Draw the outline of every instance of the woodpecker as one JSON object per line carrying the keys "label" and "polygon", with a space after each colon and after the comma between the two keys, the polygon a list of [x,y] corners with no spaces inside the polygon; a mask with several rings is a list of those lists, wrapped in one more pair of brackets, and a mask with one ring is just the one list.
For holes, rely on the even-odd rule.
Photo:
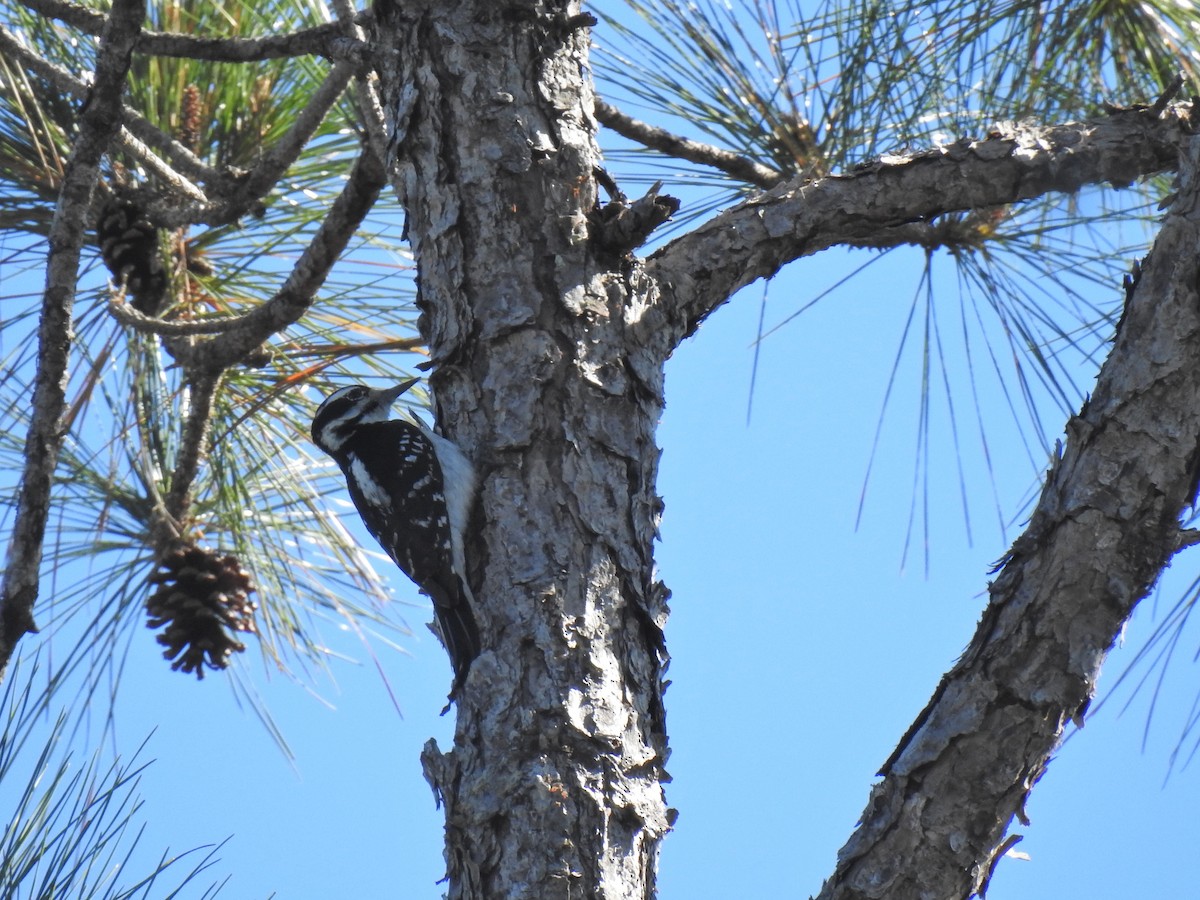
{"label": "woodpecker", "polygon": [[311,429],[312,441],[337,462],[345,475],[349,493],[367,528],[399,568],[431,598],[438,627],[455,673],[452,698],[467,676],[470,664],[480,652],[480,640],[465,564],[464,537],[475,496],[476,479],[472,465],[458,447],[419,422],[389,419],[392,403],[419,380],[414,377],[390,389],[373,390],[359,384],[342,388],[329,395],[316,410]]}

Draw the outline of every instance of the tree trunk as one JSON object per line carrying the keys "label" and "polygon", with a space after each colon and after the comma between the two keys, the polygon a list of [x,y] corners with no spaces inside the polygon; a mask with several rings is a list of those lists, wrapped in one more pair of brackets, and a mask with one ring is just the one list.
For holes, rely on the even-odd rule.
{"label": "tree trunk", "polygon": [[438,423],[478,466],[481,488],[468,548],[484,648],[459,696],[455,748],[443,754],[431,740],[423,756],[426,775],[445,808],[449,897],[652,897],[659,844],[670,823],[661,785],[667,753],[662,700],[664,588],[655,581],[652,550],[661,505],[654,488],[658,455],[653,433],[662,409],[664,346],[630,353],[642,305],[620,255],[602,250],[590,238],[597,161],[587,64],[586,22],[574,4],[514,7],[480,0],[453,5],[434,2],[378,5],[379,42],[396,50],[382,68],[397,168],[394,183],[408,214],[409,235],[418,264],[422,331],[432,351]]}
{"label": "tree trunk", "polygon": [[[667,753],[662,700],[664,589],[654,578],[652,543],[661,506],[654,490],[663,365],[675,344],[739,286],[831,241],[903,226],[937,212],[1007,202],[1100,179],[1125,178],[1173,165],[1183,113],[1167,107],[1050,131],[1030,144],[1023,133],[957,145],[818,182],[776,190],[727,213],[656,254],[647,269],[598,232],[595,141],[584,21],[575,6],[503,8],[477,0],[448,9],[434,2],[377,5],[380,45],[396,49],[383,64],[398,196],[405,205],[419,273],[422,331],[431,348],[439,425],[478,464],[482,488],[469,548],[484,647],[459,698],[455,749],[444,754],[431,741],[423,757],[426,775],[446,809],[449,897],[651,897],[659,843],[671,823],[661,787]],[[1195,492],[1195,384],[1178,368],[1143,371],[1136,361],[1194,359],[1188,347],[1162,350],[1166,336],[1192,337],[1196,312],[1191,208],[1178,205],[1162,241],[1179,241],[1193,269],[1158,271],[1171,253],[1156,250],[1152,277],[1131,299],[1130,314],[1091,406],[1077,421],[1029,532],[1014,548],[975,642],[899,748],[822,897],[961,896],[983,888],[1008,828],[1070,719],[1081,715],[1112,637],[1174,549],[1180,509]],[[1163,389],[1149,419],[1118,428],[1127,397],[1145,398]],[[1164,441],[1153,411],[1181,410]],[[947,181],[936,174],[957,167],[972,174]],[[851,214],[855,198],[871,198],[864,216]],[[889,189],[899,198],[893,208],[878,201]],[[1131,387],[1120,380],[1131,373],[1147,378]],[[1111,140],[1117,132],[1145,140]]]}

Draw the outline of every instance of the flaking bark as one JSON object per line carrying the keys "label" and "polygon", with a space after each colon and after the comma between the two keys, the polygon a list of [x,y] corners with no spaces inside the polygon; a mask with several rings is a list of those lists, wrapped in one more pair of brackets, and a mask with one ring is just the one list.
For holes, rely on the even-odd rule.
{"label": "flaking bark", "polygon": [[[441,428],[475,460],[483,481],[472,553],[485,647],[461,696],[453,751],[429,743],[422,757],[426,775],[445,808],[450,897],[651,897],[659,844],[672,820],[662,792],[667,752],[663,707],[665,589],[654,575],[652,548],[661,507],[654,488],[658,457],[653,434],[663,405],[663,365],[676,345],[737,289],[801,256],[838,244],[879,244],[949,211],[984,208],[1101,181],[1121,183],[1173,167],[1190,122],[1190,104],[1127,110],[1077,125],[1002,128],[986,138],[877,161],[845,174],[781,185],[693,230],[643,263],[630,254],[645,229],[606,230],[597,209],[595,124],[587,61],[587,22],[576,5],[379,0],[376,38],[392,123],[393,184],[408,213]],[[899,746],[821,897],[960,896],[984,886],[1008,828],[1070,719],[1082,716],[1112,637],[1179,543],[1178,512],[1193,497],[1200,460],[1200,388],[1189,364],[1200,348],[1197,253],[1200,230],[1194,148],[1183,188],[1137,287],[1092,402],[1073,421],[1036,516],[1007,559],[975,641]],[[138,2],[117,2],[54,232],[35,419],[6,585],[6,649],[27,628],[62,401],[78,231],[97,160],[122,116],[119,93],[129,48],[221,59],[267,58],[319,47],[342,60],[284,140],[270,149],[230,203],[230,174],[211,171],[172,140],[124,111],[130,130],[163,152],[164,162],[209,191],[207,204],[162,203],[158,222],[225,221],[265,195],[366,57],[356,34],[338,37],[334,26],[280,38],[212,40],[175,35],[137,35]],[[321,233],[276,298],[180,356],[209,379],[304,312],[355,222],[370,206],[385,174],[365,156]],[[183,517],[208,418],[197,414],[171,499],[172,515]],[[106,17],[57,0],[36,0],[35,7],[95,29]],[[49,71],[67,93],[80,83]]]}
{"label": "flaking bark", "polygon": [[650,898],[660,842],[669,827],[662,787],[666,750],[662,702],[664,588],[655,581],[651,549],[661,508],[654,489],[658,455],[653,433],[662,408],[662,354],[650,365],[635,368],[627,360],[638,306],[618,256],[595,248],[588,218],[596,201],[594,126],[589,83],[583,78],[587,44],[575,6],[505,8],[480,0],[449,7],[437,2],[377,4],[380,42],[396,50],[382,76],[395,135],[396,179],[418,268],[422,333],[430,343],[439,427],[473,459],[481,477],[477,538],[467,550],[476,563],[473,586],[485,645],[458,697],[455,748],[444,753],[431,741],[422,757],[426,776],[445,807],[448,893],[451,898]]}
{"label": "flaking bark", "polygon": [[[445,809],[449,897],[652,897],[658,846],[671,821],[662,793],[666,752],[662,696],[664,589],[655,579],[651,551],[657,520],[655,424],[662,408],[662,367],[675,346],[736,289],[802,255],[944,212],[992,206],[1101,181],[1122,183],[1175,166],[1191,106],[1126,112],[1083,124],[999,131],[988,138],[870,164],[846,175],[779,187],[701,226],[643,262],[604,247],[588,227],[597,198],[590,84],[584,76],[586,41],[571,25],[577,6],[497,9],[482,0],[448,9],[430,1],[377,4],[377,41],[391,52],[381,56],[398,196],[405,205],[420,279],[421,326],[433,356],[438,425],[475,461],[482,479],[473,578],[485,647],[459,697],[454,749],[446,753],[431,741],[422,756],[426,776]],[[1049,628],[1062,647],[1026,659],[1033,680],[1009,665],[1002,695],[992,686],[997,721],[979,716],[991,769],[969,768],[969,784],[960,783],[955,756],[943,781],[926,776],[924,757],[901,754],[888,773],[904,783],[875,795],[867,823],[843,855],[827,896],[962,896],[982,884],[1013,816],[1067,722],[1082,709],[1114,631],[1166,559],[1190,480],[1175,472],[1138,518],[1141,544],[1121,548],[1130,570],[1109,580],[1107,555],[1080,577],[1089,603],[1097,580],[1119,583],[1118,598],[1042,623],[1018,619],[1013,630]],[[1095,541],[1101,512],[1088,506],[1062,523]],[[1173,451],[1173,465],[1192,464],[1196,434]],[[974,652],[1000,670],[1008,659]],[[970,734],[948,744],[952,753],[972,742]],[[1087,483],[1108,490],[1103,471]],[[1007,572],[999,583],[1031,583]],[[973,796],[976,782],[992,794]]]}

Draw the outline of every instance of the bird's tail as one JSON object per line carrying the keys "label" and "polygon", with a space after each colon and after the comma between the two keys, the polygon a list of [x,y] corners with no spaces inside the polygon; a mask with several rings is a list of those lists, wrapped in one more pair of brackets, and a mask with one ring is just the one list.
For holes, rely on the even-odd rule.
{"label": "bird's tail", "polygon": [[454,680],[449,699],[453,701],[466,678],[471,664],[481,651],[480,632],[469,600],[470,590],[460,584],[458,590],[451,591],[435,590],[430,591],[439,635],[448,653],[454,674]]}

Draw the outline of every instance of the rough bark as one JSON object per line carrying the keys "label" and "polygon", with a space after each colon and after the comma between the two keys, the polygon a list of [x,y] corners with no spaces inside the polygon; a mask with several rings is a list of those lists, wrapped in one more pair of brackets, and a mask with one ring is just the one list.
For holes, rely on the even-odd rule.
{"label": "rough bark", "polygon": [[1082,722],[1104,659],[1130,614],[1181,544],[1180,514],[1194,500],[1200,467],[1200,287],[1200,138],[1191,138],[1181,168],[1180,189],[1127,304],[1111,353],[1101,370],[1093,396],[1067,426],[1067,443],[1056,458],[1029,526],[1005,557],[974,639],[882,771],[858,830],[841,850],[836,871],[820,893],[820,900],[896,897],[961,898],[982,890],[1005,844],[1003,838],[1013,817],[1023,820],[1025,798],[1043,772],[1069,721]]}
{"label": "rough bark", "polygon": [[655,581],[651,549],[660,508],[654,487],[658,455],[653,435],[662,407],[662,363],[638,368],[626,358],[636,309],[619,258],[599,254],[589,236],[589,216],[597,195],[592,171],[598,159],[586,66],[586,24],[575,4],[503,6],[479,0],[457,4],[424,2],[377,5],[380,43],[397,49],[382,73],[402,196],[418,268],[422,328],[437,367],[432,375],[439,425],[476,463],[482,480],[471,559],[484,648],[459,696],[455,748],[443,753],[431,742],[423,756],[425,773],[446,810],[448,895],[452,898],[652,897],[659,844],[669,824],[662,788],[666,750],[661,699],[663,588]]}
{"label": "rough bark", "polygon": [[[478,464],[482,485],[470,551],[485,647],[460,694],[454,750],[426,746],[425,774],[445,808],[450,897],[652,897],[658,847],[672,820],[662,792],[667,752],[663,707],[665,588],[654,577],[652,547],[659,515],[654,430],[663,405],[663,364],[679,341],[737,289],[801,256],[838,243],[860,243],[940,213],[992,206],[1103,181],[1122,183],[1175,166],[1191,105],[1126,111],[1076,125],[1018,128],[904,157],[886,158],[845,174],[780,186],[692,231],[641,264],[598,224],[594,106],[587,72],[587,20],[576,3],[378,0],[375,35],[392,129],[393,184],[407,209],[441,428]],[[1112,637],[1178,545],[1178,512],[1193,498],[1200,459],[1200,379],[1187,364],[1200,348],[1197,286],[1200,215],[1194,145],[1187,178],[1137,287],[1091,403],[1075,419],[1030,528],[1008,556],[975,640],[886,765],[860,828],[844,849],[821,897],[962,896],[984,885],[1010,823],[1070,720],[1083,714]],[[4,645],[28,629],[64,384],[78,234],[97,159],[120,121],[120,88],[140,0],[117,3],[55,225],[34,426],[5,586]],[[188,363],[211,376],[303,312],[354,223],[373,201],[384,174],[365,156],[343,198],[277,298],[212,341],[198,341]],[[363,58],[356,42],[287,138],[265,155],[237,209],[267,191]],[[213,43],[158,34],[138,46],[236,59],[300,52],[305,42]],[[163,222],[234,214],[212,197],[200,210],[180,204]],[[199,454],[177,473],[173,512],[180,515]],[[169,158],[212,188],[222,180],[174,149]],[[94,15],[52,0],[34,6],[97,23]],[[331,48],[332,28],[305,38]]]}
{"label": "rough bark", "polygon": [[[670,824],[662,792],[666,749],[661,698],[663,589],[654,579],[651,549],[660,505],[654,490],[663,362],[681,339],[739,287],[806,253],[950,210],[984,207],[1101,181],[1124,182],[1174,166],[1191,107],[1130,111],[1080,125],[1019,130],[864,167],[847,175],[778,188],[700,227],[642,264],[603,249],[588,224],[598,194],[585,40],[575,4],[498,8],[483,0],[445,7],[427,2],[377,4],[377,41],[391,50],[382,66],[398,195],[406,207],[419,274],[423,332],[431,348],[439,425],[476,462],[482,477],[473,577],[485,647],[459,697],[455,748],[444,753],[431,741],[422,757],[427,777],[446,810],[449,897],[650,897],[660,840]],[[1111,636],[1167,559],[1189,491],[1197,436],[1179,427],[1170,443],[1148,426],[1124,436],[1148,436],[1172,471],[1153,469],[1150,449],[1132,451],[1141,475],[1116,488],[1101,439],[1127,430],[1106,397],[1124,397],[1123,389],[1096,393],[1088,440],[1075,436],[1047,494],[1053,501],[996,585],[1017,595],[987,620],[981,643],[963,661],[989,666],[969,721],[985,736],[924,730],[943,720],[932,710],[892,766],[826,892],[838,896],[962,896],[982,883],[1008,824],[1069,720],[1083,708]],[[1065,574],[1032,599],[1043,540],[1088,543],[1091,569],[1052,555]],[[1150,330],[1195,336],[1197,328],[1141,323],[1154,305],[1138,299],[1121,341]],[[1057,612],[1028,619],[1015,614],[1036,601]],[[1190,357],[1183,349],[1149,357],[1166,362]],[[1166,381],[1175,391],[1185,379],[1177,366]],[[1121,353],[1141,354],[1145,347],[1119,344]],[[1177,397],[1166,409],[1193,410]]]}
{"label": "rough bark", "polygon": [[759,278],[772,276],[785,263],[839,244],[857,244],[894,227],[947,212],[992,207],[1055,192],[1072,192],[1087,184],[1111,183],[1122,187],[1155,172],[1174,170],[1179,144],[1191,127],[1192,103],[1159,108],[1151,107],[1123,110],[1087,122],[1062,125],[998,128],[985,140],[967,140],[904,156],[885,157],[843,174],[831,175],[814,181],[798,179],[760,195],[720,215],[667,245],[648,259],[647,272],[660,283],[670,318],[682,318],[684,333],[689,333],[731,294]]}

